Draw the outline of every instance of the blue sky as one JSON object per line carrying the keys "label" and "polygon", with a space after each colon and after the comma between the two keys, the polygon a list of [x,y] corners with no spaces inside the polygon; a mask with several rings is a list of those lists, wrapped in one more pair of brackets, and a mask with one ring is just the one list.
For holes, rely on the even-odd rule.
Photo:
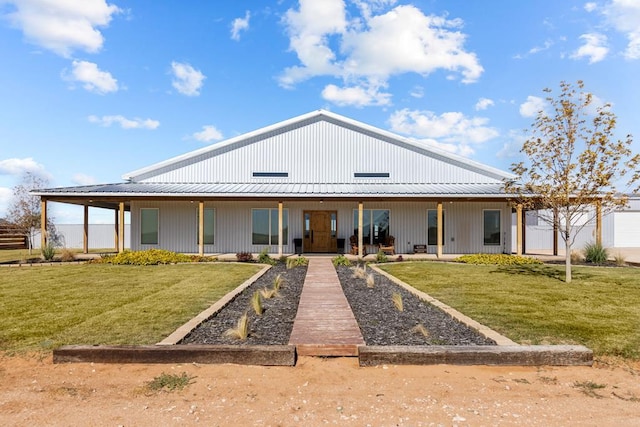
{"label": "blue sky", "polygon": [[[14,187],[26,170],[47,177],[53,187],[122,181],[122,174],[226,139],[321,108],[406,136],[505,170],[520,159],[519,150],[537,111],[543,107],[544,87],[557,90],[560,82],[582,80],[599,103],[612,103],[620,135],[635,134],[634,152],[640,152],[640,123],[637,110],[640,93],[640,0],[562,1],[552,0],[484,1],[452,0],[334,0],[268,1],[260,0],[195,2],[114,0],[0,0],[0,208],[2,218]],[[81,222],[81,209],[58,204],[52,213],[58,223]],[[112,222],[113,214],[91,216],[92,222]]]}

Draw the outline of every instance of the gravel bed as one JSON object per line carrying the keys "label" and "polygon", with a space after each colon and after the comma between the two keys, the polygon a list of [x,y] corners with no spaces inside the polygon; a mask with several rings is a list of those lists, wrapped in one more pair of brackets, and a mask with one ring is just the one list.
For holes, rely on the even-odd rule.
{"label": "gravel bed", "polygon": [[[338,266],[337,271],[344,292],[360,327],[366,345],[497,345],[493,340],[486,338],[436,307],[422,300],[395,284],[385,277],[367,268],[367,274],[373,274],[375,281],[374,288],[368,287],[364,278],[354,278],[354,271],[352,267]],[[392,300],[392,293],[398,293],[402,296],[403,308],[402,313],[396,309]],[[414,329],[419,324],[424,326],[428,332],[426,336]]]}
{"label": "gravel bed", "polygon": [[[182,344],[225,344],[248,345],[288,345],[307,269],[305,265],[289,269],[282,263],[278,263],[269,270],[215,315],[194,330],[179,343]],[[274,280],[278,274],[282,275],[284,282],[279,291],[280,296],[263,300],[264,313],[259,317],[251,307],[250,300],[255,291],[265,288],[272,288]],[[239,340],[235,338],[225,336],[226,331],[236,326],[238,320],[245,312],[248,313],[250,334],[246,340]]]}

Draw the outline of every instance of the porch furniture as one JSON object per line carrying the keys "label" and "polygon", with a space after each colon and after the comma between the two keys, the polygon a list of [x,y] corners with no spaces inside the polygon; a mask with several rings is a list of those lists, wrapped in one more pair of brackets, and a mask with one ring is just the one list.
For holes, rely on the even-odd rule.
{"label": "porch furniture", "polygon": [[391,255],[395,255],[395,237],[393,236],[389,236],[385,239],[385,243],[380,243],[379,248],[379,250],[383,251],[386,254]]}
{"label": "porch furniture", "polygon": [[[358,237],[354,235],[353,234],[350,238],[350,254],[353,255],[358,255]],[[367,246],[363,244],[363,254],[361,255],[366,256],[367,254],[366,247]]]}

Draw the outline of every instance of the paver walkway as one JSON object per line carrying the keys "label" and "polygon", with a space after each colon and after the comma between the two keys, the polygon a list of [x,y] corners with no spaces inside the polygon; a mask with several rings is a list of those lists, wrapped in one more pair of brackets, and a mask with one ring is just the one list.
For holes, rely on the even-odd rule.
{"label": "paver walkway", "polygon": [[289,344],[296,346],[297,354],[311,356],[358,356],[357,346],[365,344],[361,333],[352,311],[342,289],[336,272],[330,258],[321,258],[311,257],[309,263]]}

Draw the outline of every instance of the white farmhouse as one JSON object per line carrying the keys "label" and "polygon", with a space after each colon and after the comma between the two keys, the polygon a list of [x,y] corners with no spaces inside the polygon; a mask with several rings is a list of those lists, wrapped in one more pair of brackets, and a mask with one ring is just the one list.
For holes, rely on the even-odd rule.
{"label": "white farmhouse", "polygon": [[[162,248],[178,252],[208,254],[269,251],[274,254],[293,253],[333,253],[352,250],[357,254],[376,252],[380,244],[389,244],[390,236],[396,253],[412,253],[416,250],[431,253],[518,253],[520,239],[512,238],[512,208],[503,189],[503,181],[513,177],[509,173],[423,145],[414,141],[324,110],[318,110],[125,174],[123,183],[39,190],[45,216],[47,201],[85,205],[85,224],[89,206],[114,209],[119,220],[119,251],[124,248],[124,211],[131,211],[131,249]],[[517,226],[513,233],[518,234],[523,227]]]}

